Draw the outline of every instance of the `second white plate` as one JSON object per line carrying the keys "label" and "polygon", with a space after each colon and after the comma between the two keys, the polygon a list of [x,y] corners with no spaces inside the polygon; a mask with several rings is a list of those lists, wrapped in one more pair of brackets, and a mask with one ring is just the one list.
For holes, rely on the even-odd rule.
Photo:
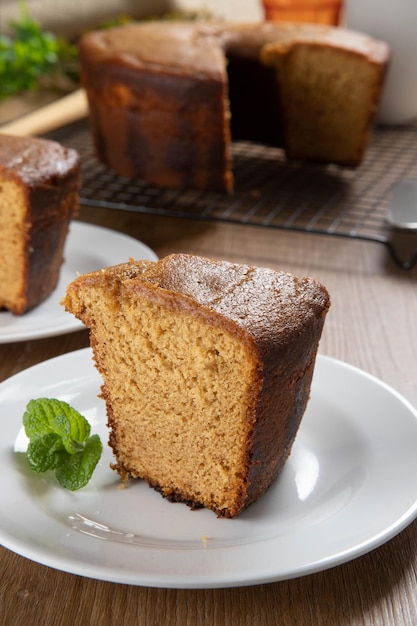
{"label": "second white plate", "polygon": [[157,260],[157,256],[148,246],[133,238],[113,230],[76,221],[70,224],[70,231],[67,238],[64,255],[65,260],[61,268],[59,283],[53,293],[40,305],[22,316],[15,316],[5,311],[0,311],[0,344],[35,339],[63,334],[83,328],[83,324],[72,315],[65,311],[59,303],[65,292],[66,286],[80,274],[85,273],[127,261],[131,257],[136,259]]}

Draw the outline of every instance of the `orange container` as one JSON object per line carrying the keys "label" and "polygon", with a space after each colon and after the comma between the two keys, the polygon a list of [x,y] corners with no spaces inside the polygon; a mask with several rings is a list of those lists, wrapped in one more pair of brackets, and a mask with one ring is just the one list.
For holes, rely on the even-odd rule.
{"label": "orange container", "polygon": [[343,6],[343,0],[263,0],[263,5],[265,13],[265,19],[270,21],[287,22],[303,22],[318,23],[330,25],[339,25]]}

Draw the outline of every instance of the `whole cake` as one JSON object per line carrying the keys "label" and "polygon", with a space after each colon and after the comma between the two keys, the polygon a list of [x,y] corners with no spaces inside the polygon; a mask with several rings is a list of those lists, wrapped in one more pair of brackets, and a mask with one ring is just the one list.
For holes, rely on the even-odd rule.
{"label": "whole cake", "polygon": [[189,187],[231,192],[233,188],[231,140],[248,140],[284,147],[288,158],[356,166],[362,161],[378,105],[389,56],[388,46],[363,34],[340,28],[311,24],[218,24],[207,22],[164,22],[160,21],[127,25],[85,35],[79,44],[82,79],[88,97],[91,129],[97,155],[102,162],[121,176],[140,178],[160,186]]}
{"label": "whole cake", "polygon": [[235,517],[267,490],[279,473],[288,457],[308,401],[317,348],[330,302],[326,289],[312,278],[297,278],[288,273],[180,254],[166,257],[158,262],[134,261],[78,277],[68,286],[63,305],[90,328],[90,339],[97,367],[103,378],[102,395],[106,403],[111,446],[116,460],[114,467],[124,479],[129,476],[143,478],[169,500],[185,502],[193,507],[206,507],[222,517]]}
{"label": "whole cake", "polygon": [[22,314],[45,300],[57,286],[63,257],[63,251],[70,220],[79,206],[79,155],[73,150],[67,149],[55,142],[39,138],[11,136],[0,134],[0,308],[4,308],[17,315]]}

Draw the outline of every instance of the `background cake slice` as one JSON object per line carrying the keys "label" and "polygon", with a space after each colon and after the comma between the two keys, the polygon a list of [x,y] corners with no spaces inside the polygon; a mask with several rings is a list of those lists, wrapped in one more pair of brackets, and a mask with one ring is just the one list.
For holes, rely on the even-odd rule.
{"label": "background cake slice", "polygon": [[0,309],[4,308],[15,314],[21,314],[36,306],[46,299],[56,287],[63,258],[63,251],[70,220],[78,208],[79,198],[79,157],[76,151],[66,148],[55,142],[39,138],[10,136],[0,133]]}
{"label": "background cake slice", "polygon": [[96,365],[103,378],[102,394],[106,402],[111,446],[116,457],[115,468],[122,477],[141,477],[171,500],[185,502],[193,507],[206,506],[219,516],[235,517],[267,490],[282,468],[289,454],[308,400],[317,349],[329,303],[327,290],[312,278],[298,278],[286,273],[186,255],[171,255],[158,262],[133,261],[79,277],[68,286],[63,305],[89,327]]}

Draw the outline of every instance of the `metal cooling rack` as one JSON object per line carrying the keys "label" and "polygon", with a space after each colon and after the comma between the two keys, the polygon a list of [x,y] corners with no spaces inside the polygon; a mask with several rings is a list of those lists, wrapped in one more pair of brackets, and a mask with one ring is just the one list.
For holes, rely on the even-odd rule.
{"label": "metal cooling rack", "polygon": [[374,130],[364,163],[357,169],[302,164],[298,162],[287,162],[281,150],[247,142],[237,142],[233,146],[235,193],[230,196],[193,190],[164,189],[153,186],[141,180],[122,178],[105,169],[95,158],[86,119],[49,133],[49,137],[78,150],[82,158],[82,178],[81,201],[83,205],[210,221],[221,221],[365,240],[385,244],[397,265],[408,270],[417,262],[417,237],[411,253],[404,259],[404,251],[398,248],[393,232],[386,220],[387,207],[393,188],[398,181],[405,178],[417,178],[417,127],[382,127]]}

